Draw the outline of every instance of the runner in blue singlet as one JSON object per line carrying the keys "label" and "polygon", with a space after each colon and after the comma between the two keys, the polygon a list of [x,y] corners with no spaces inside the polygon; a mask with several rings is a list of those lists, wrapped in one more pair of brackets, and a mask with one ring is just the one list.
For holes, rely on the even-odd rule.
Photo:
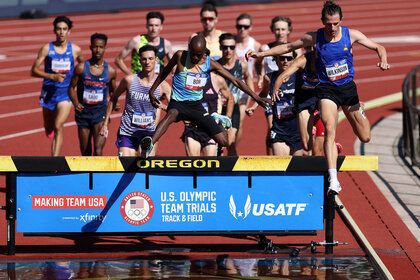
{"label": "runner in blue singlet", "polygon": [[[80,148],[82,156],[101,156],[106,139],[106,137],[99,135],[106,113],[108,90],[111,95],[116,87],[116,70],[103,59],[108,37],[104,34],[95,33],[91,37],[91,42],[90,49],[93,56],[88,60],[78,64],[75,70],[68,90],[68,94],[75,108],[75,118],[78,130]],[[77,84],[77,96],[74,90]]]}
{"label": "runner in blue singlet", "polygon": [[318,98],[320,99],[318,103],[325,129],[324,153],[326,157],[329,175],[329,184],[328,195],[336,195],[342,189],[337,178],[337,150],[335,142],[336,130],[338,119],[338,108],[341,106],[355,133],[362,142],[370,142],[370,124],[359,102],[356,86],[353,80],[354,71],[353,66],[352,44],[357,43],[376,52],[380,61],[376,65],[382,70],[388,70],[390,66],[387,61],[387,54],[384,47],[369,39],[360,31],[341,26],[342,14],[341,7],[332,1],[326,1],[322,10],[322,20],[324,27],[315,32],[308,32],[300,39],[294,42],[277,46],[269,50],[258,53],[250,50],[246,55],[256,58],[273,55],[280,55],[302,47],[311,46],[317,46],[317,61],[316,66],[320,83],[316,88]]}
{"label": "runner in blue singlet", "polygon": [[[68,87],[73,73],[75,59],[79,62],[83,62],[82,50],[78,46],[67,41],[72,27],[72,21],[64,16],[57,16],[53,22],[56,39],[55,41],[44,45],[40,50],[31,68],[31,75],[34,77],[39,77],[44,79],[40,98],[40,105],[42,106],[45,132],[48,138],[53,138],[51,150],[52,156],[58,156],[61,151],[63,140],[63,127],[70,113],[72,104],[67,93]],[[39,69],[43,62],[45,66],[44,72]]]}

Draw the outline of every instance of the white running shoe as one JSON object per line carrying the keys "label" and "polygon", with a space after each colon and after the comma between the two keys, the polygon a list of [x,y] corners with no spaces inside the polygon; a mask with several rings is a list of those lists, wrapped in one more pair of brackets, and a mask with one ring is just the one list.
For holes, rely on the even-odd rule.
{"label": "white running shoe", "polygon": [[232,126],[231,119],[229,117],[222,115],[219,114],[215,112],[210,115],[215,119],[216,123],[220,123],[224,128],[228,129]]}
{"label": "white running shoe", "polygon": [[149,136],[145,136],[141,141],[141,157],[144,158],[148,158],[153,148],[152,138]]}
{"label": "white running shoe", "polygon": [[335,181],[329,180],[329,187],[327,192],[327,196],[331,196],[338,195],[341,190],[342,189],[338,180],[333,180]]}

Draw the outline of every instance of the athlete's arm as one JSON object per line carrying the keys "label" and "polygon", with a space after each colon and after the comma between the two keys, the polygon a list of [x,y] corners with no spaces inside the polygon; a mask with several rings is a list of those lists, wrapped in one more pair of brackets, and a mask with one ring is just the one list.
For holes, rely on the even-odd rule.
{"label": "athlete's arm", "polygon": [[253,80],[249,72],[248,67],[246,62],[241,62],[243,77],[245,82],[249,88],[253,91],[255,91]]}
{"label": "athlete's arm", "polygon": [[235,77],[231,74],[225,69],[217,62],[211,60],[210,63],[210,70],[213,71],[217,71],[220,75],[226,79],[230,80],[233,84],[244,92],[251,96],[258,104],[264,107],[268,107],[271,103],[271,100],[263,99],[261,98],[253,91],[240,79]]}
{"label": "athlete's arm", "polygon": [[[163,81],[160,86],[161,88],[161,100],[165,100],[164,99],[169,103],[171,94],[171,86],[167,83],[169,82]],[[167,106],[165,105],[162,109],[166,111]],[[161,103],[163,107],[164,104]]]}
{"label": "athlete's arm", "polygon": [[46,73],[46,72],[39,69],[40,66],[45,60],[48,55],[49,49],[49,44],[47,44],[42,47],[38,53],[38,55],[33,64],[30,72],[31,76],[36,77],[40,77],[40,78],[53,80],[61,83],[65,78],[65,74],[59,73]]}
{"label": "athlete's arm", "polygon": [[156,89],[166,78],[172,70],[177,64],[179,60],[182,55],[183,51],[180,50],[175,53],[173,57],[169,60],[168,64],[164,67],[162,71],[158,76],[153,84],[149,90],[149,96],[151,104],[156,108],[158,108],[161,106],[161,102],[157,99],[155,97],[153,93],[154,93]]}
{"label": "athlete's arm", "polygon": [[216,84],[218,91],[227,101],[226,108],[226,115],[230,118],[232,117],[234,105],[234,97],[230,90],[229,89],[225,80],[220,76],[216,74],[215,73],[213,77],[212,75],[212,82]]}
{"label": "athlete's arm", "polygon": [[112,93],[109,101],[107,107],[106,114],[100,133],[101,136],[107,137],[108,133],[108,126],[111,114],[116,105],[118,101],[119,96],[124,92],[128,90],[134,75],[128,75],[122,79],[115,91]]}
{"label": "athlete's arm", "polygon": [[[116,82],[117,74],[116,69],[108,64],[108,72],[109,88],[109,92],[110,102],[111,100],[112,94],[113,94],[116,88]],[[115,112],[116,111],[119,111],[121,107],[119,103],[117,102],[114,107]]]}
{"label": "athlete's arm", "polygon": [[299,39],[293,42],[285,44],[278,45],[265,51],[256,52],[251,50],[247,51],[246,55],[247,59],[248,57],[259,58],[269,56],[275,56],[284,54],[299,49],[303,47],[310,46],[314,45],[316,42],[316,33],[312,32],[308,32],[303,36]]}
{"label": "athlete's arm", "polygon": [[391,67],[390,66],[387,61],[387,53],[385,48],[381,45],[373,41],[367,37],[361,32],[357,30],[353,29],[350,29],[349,31],[352,44],[356,42],[364,46],[369,49],[376,51],[380,60],[381,61],[377,63],[377,67],[378,67],[382,70],[387,70]]}
{"label": "athlete's arm", "polygon": [[73,55],[79,64],[80,63],[84,61],[84,59],[81,48],[77,45],[76,44],[72,44],[73,51]]}
{"label": "athlete's arm", "polygon": [[122,70],[126,75],[130,75],[131,73],[130,69],[128,68],[124,62],[124,59],[131,54],[133,50],[137,50],[138,47],[140,43],[140,38],[139,36],[135,36],[127,42],[127,44],[121,51],[115,59],[114,61],[118,68]]}
{"label": "athlete's arm", "polygon": [[288,80],[291,75],[296,72],[304,69],[307,62],[306,56],[302,55],[293,61],[293,63],[287,67],[287,69],[278,76],[275,82],[273,87],[272,98],[273,101],[279,100],[279,95],[281,85],[282,87],[283,82]]}
{"label": "athlete's arm", "polygon": [[166,39],[164,39],[164,43],[165,47],[166,55],[169,61],[172,58],[173,54],[172,45],[170,41]]}
{"label": "athlete's arm", "polygon": [[[263,80],[263,84],[262,89],[259,95],[261,96],[259,97],[267,97],[270,89],[271,80],[269,76],[269,75],[265,74]],[[252,116],[258,106],[258,103],[254,102],[254,104],[246,109],[246,112],[248,116]]]}
{"label": "athlete's arm", "polygon": [[75,88],[77,85],[79,78],[83,73],[84,67],[85,62],[80,62],[76,67],[73,73],[73,75],[71,79],[70,84],[68,88],[68,95],[72,102],[77,113],[81,113],[83,111],[84,107],[81,103],[79,103],[75,90]]}

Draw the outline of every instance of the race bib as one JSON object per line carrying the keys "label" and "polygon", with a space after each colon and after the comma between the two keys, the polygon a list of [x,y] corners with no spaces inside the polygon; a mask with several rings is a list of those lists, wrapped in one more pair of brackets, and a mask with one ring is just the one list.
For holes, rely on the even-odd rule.
{"label": "race bib", "polygon": [[104,97],[103,90],[101,89],[95,90],[91,90],[85,89],[83,95],[83,102],[87,104],[98,104],[102,102]]}
{"label": "race bib", "polygon": [[203,89],[205,85],[207,82],[208,75],[204,73],[195,73],[189,72],[187,73],[186,84],[186,89],[194,90],[198,90]]}
{"label": "race bib", "polygon": [[66,73],[70,72],[71,65],[71,61],[66,61],[63,59],[57,60],[53,59],[52,62],[52,71],[56,73]]}
{"label": "race bib", "polygon": [[342,60],[338,62],[336,62],[332,65],[326,65],[326,73],[330,81],[336,81],[344,78],[348,76],[349,75],[349,71],[348,66],[346,60]]}
{"label": "race bib", "polygon": [[294,116],[293,110],[294,102],[294,97],[292,97],[292,98],[288,100],[285,98],[281,98],[279,102],[276,102],[277,116],[278,119],[289,118]]}
{"label": "race bib", "polygon": [[152,112],[134,112],[133,115],[132,120],[132,124],[136,126],[138,126],[142,128],[145,128],[149,126],[153,123],[154,118],[154,113]]}

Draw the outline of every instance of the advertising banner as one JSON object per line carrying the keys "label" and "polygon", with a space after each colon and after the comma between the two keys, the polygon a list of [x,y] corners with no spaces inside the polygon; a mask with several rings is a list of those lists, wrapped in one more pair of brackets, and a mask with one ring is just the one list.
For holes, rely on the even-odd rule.
{"label": "advertising banner", "polygon": [[324,197],[322,173],[280,172],[252,172],[252,176],[247,172],[204,172],[200,173],[186,172],[160,173],[84,173],[62,174],[18,174],[17,183],[17,232],[33,233],[128,232],[210,232],[233,231],[323,230],[323,204]]}

